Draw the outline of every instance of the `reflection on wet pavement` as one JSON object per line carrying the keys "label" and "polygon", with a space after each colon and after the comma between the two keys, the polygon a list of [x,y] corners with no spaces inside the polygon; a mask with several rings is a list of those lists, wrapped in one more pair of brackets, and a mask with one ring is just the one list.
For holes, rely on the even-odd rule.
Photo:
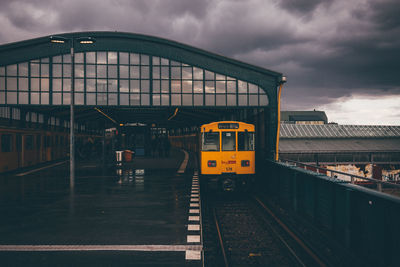
{"label": "reflection on wet pavement", "polygon": [[176,170],[170,169],[158,169],[148,170],[131,168],[107,170],[90,167],[94,164],[86,164],[77,172],[75,188],[72,192],[69,187],[68,167],[66,164],[58,167],[22,177],[10,176],[0,176],[0,211],[3,218],[0,222],[0,244],[153,244],[184,244],[186,236],[188,197],[190,186],[190,179],[184,176],[176,176]]}

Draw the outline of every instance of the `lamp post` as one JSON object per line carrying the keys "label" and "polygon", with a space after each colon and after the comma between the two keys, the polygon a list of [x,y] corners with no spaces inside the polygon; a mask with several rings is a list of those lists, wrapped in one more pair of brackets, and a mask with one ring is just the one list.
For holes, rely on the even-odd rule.
{"label": "lamp post", "polygon": [[70,189],[74,188],[75,180],[75,146],[74,139],[75,141],[74,130],[74,93],[75,89],[74,80],[74,46],[75,40],[81,44],[93,44],[95,41],[95,39],[91,37],[83,37],[73,38],[75,37],[68,38],[60,36],[50,36],[50,42],[59,44],[63,44],[69,42],[70,46],[71,66],[71,80],[70,103]]}
{"label": "lamp post", "polygon": [[279,150],[280,132],[280,126],[281,122],[280,120],[280,116],[281,110],[280,112],[281,100],[281,94],[284,82],[285,84],[286,82],[286,76],[282,76],[282,78],[280,82],[278,93],[278,103],[277,110],[278,108],[277,115],[278,120],[277,125],[277,129],[276,142],[276,146],[275,161],[279,161]]}

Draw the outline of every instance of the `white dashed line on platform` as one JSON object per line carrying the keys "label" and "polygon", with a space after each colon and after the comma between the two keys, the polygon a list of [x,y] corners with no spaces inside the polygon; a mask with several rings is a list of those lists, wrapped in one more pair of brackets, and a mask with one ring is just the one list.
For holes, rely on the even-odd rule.
{"label": "white dashed line on platform", "polygon": [[201,260],[201,251],[187,250],[186,252],[185,259],[188,260]]}
{"label": "white dashed line on platform", "polygon": [[201,245],[0,245],[0,251],[186,251],[190,250],[197,251],[201,251],[202,249]]}
{"label": "white dashed line on platform", "polygon": [[200,235],[188,235],[187,238],[187,242],[190,243],[200,243]]}
{"label": "white dashed line on platform", "polygon": [[188,227],[188,231],[199,231],[200,229],[200,225],[198,224],[189,224]]}
{"label": "white dashed line on platform", "polygon": [[199,221],[200,219],[200,217],[198,216],[189,216],[189,221]]}
{"label": "white dashed line on platform", "polygon": [[191,214],[199,214],[199,212],[200,214],[199,209],[190,209],[189,212]]}
{"label": "white dashed line on platform", "polygon": [[[192,184],[190,196],[189,206],[190,204],[188,220],[189,222],[187,229],[188,229],[187,243],[202,243],[201,232],[201,226],[200,195],[200,188],[199,183],[198,172],[196,171],[192,178]],[[186,260],[202,260],[202,251],[191,250],[187,250],[185,255]],[[193,233],[200,233],[194,236]]]}

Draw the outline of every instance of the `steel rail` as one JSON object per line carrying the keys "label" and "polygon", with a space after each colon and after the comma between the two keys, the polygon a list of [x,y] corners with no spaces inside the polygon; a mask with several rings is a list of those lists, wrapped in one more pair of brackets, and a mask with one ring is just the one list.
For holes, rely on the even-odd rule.
{"label": "steel rail", "polygon": [[229,267],[229,265],[226,254],[225,249],[223,242],[221,233],[217,216],[216,212],[216,208],[213,208],[214,221],[216,226],[217,231],[219,239],[220,247],[221,247],[221,251],[223,255],[225,267]]}
{"label": "steel rail", "polygon": [[[296,242],[301,247],[302,247],[307,254],[318,264],[318,266],[324,267],[328,267],[300,238],[296,235],[277,217],[259,198],[255,197],[253,197],[256,202],[258,202],[261,207],[280,225],[284,231],[290,235]],[[290,252],[302,266],[306,266],[297,255],[287,242],[283,240],[283,239],[269,223],[265,220],[266,222],[272,230],[280,240],[286,246]]]}

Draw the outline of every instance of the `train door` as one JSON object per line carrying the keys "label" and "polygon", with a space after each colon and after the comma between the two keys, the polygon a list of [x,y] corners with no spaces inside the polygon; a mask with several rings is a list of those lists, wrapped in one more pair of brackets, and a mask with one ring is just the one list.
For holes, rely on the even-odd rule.
{"label": "train door", "polygon": [[42,142],[41,151],[41,162],[45,162],[46,160],[46,141],[45,137],[46,139],[45,135],[41,135],[41,144]]}
{"label": "train door", "polygon": [[236,163],[237,159],[236,146],[236,132],[234,131],[222,131],[221,134],[221,172],[224,173],[236,173]]}
{"label": "train door", "polygon": [[34,147],[34,136],[29,134],[28,135],[24,135],[22,140],[23,142],[23,166],[29,166],[35,164],[36,162]]}
{"label": "train door", "polygon": [[238,170],[237,174],[251,174],[255,173],[255,132],[243,131],[237,131],[237,149],[238,153],[237,162],[237,170]]}
{"label": "train door", "polygon": [[51,151],[50,149],[51,153],[51,159],[49,160],[54,160],[56,155],[56,151],[55,136],[53,135],[51,136],[50,137],[50,141]]}
{"label": "train door", "polygon": [[41,135],[39,134],[36,135],[35,146],[35,152],[36,162],[39,163],[40,163],[42,158],[41,155]]}
{"label": "train door", "polygon": [[52,150],[51,137],[50,135],[46,135],[45,137],[46,143],[46,161],[51,161],[52,159]]}
{"label": "train door", "polygon": [[21,168],[23,165],[23,156],[24,158],[23,152],[22,135],[19,133],[17,133],[16,136],[16,146],[18,162],[18,168]]}

